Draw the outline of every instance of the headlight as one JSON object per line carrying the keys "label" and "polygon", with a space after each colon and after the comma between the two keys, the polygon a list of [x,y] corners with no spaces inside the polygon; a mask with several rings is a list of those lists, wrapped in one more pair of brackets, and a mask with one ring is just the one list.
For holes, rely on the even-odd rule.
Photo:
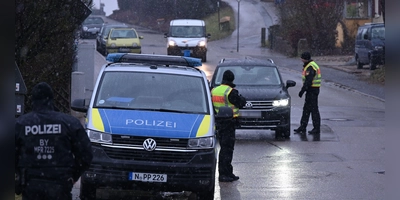
{"label": "headlight", "polygon": [[189,139],[188,143],[188,147],[191,148],[210,148],[214,147],[214,137],[202,137],[204,138],[199,138]]}
{"label": "headlight", "polygon": [[91,142],[100,143],[112,143],[112,139],[111,134],[104,133],[96,131],[91,130],[87,130],[87,134]]}
{"label": "headlight", "polygon": [[198,45],[201,47],[204,47],[206,44],[206,42],[204,41],[200,41]]}
{"label": "headlight", "polygon": [[176,44],[176,42],[171,40],[168,42],[169,47],[170,46],[175,46]]}
{"label": "headlight", "polygon": [[115,43],[111,43],[110,47],[116,47],[116,44]]}
{"label": "headlight", "polygon": [[88,29],[88,27],[84,26],[83,29],[85,31],[89,30]]}
{"label": "headlight", "polygon": [[132,45],[133,47],[137,47],[139,45],[137,43],[133,43]]}
{"label": "headlight", "polygon": [[375,48],[374,46],[375,50],[383,50],[383,46],[375,46]]}
{"label": "headlight", "polygon": [[278,107],[284,106],[288,106],[289,102],[289,99],[283,99],[279,100],[274,100],[272,105]]}

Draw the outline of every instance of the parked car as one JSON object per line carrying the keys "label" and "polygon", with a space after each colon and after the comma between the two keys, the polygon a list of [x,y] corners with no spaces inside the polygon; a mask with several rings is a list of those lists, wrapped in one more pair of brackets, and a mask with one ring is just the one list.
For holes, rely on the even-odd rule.
{"label": "parked car", "polygon": [[80,32],[80,36],[82,39],[86,39],[90,38],[92,39],[96,38],[97,35],[104,22],[103,18],[99,16],[88,16],[90,17],[86,18],[82,24]]}
{"label": "parked car", "polygon": [[[202,65],[200,59],[187,57],[145,54],[120,53],[107,55],[107,59],[110,63],[103,66],[99,74],[90,102],[86,104],[84,99],[74,100],[71,106],[73,110],[86,113],[86,131],[91,141],[94,157],[90,168],[81,176],[80,199],[96,199],[96,190],[100,188],[110,188],[130,190],[146,190],[176,192],[191,191],[197,195],[197,199],[208,200],[214,200],[215,179],[217,152],[215,132],[215,119],[225,115],[214,115],[208,81],[205,73],[196,67]],[[228,117],[233,117],[233,111],[226,106]]]}
{"label": "parked car", "polygon": [[126,27],[124,28],[113,28],[111,29],[109,34],[107,37],[106,42],[105,55],[109,54],[110,53],[136,53],[140,54],[141,52],[141,41],[139,40],[143,39],[143,36],[139,36],[135,29],[130,27]]}
{"label": "parked car", "polygon": [[287,89],[296,85],[296,82],[288,79],[285,84],[276,65],[275,64],[272,59],[264,60],[246,57],[247,58],[240,58],[222,59],[217,66],[210,83],[211,89],[221,85],[223,74],[226,70],[230,70],[235,74],[234,84],[241,95],[245,97],[247,102],[245,107],[240,109],[239,112],[240,129],[266,129],[275,130],[275,137],[282,138],[281,136],[288,138],[290,137],[291,111],[291,97]]}
{"label": "parked car", "polygon": [[359,27],[357,32],[355,44],[355,58],[357,65],[357,69],[362,69],[364,65],[368,64],[370,69],[371,70],[375,70],[377,65],[385,64],[385,27],[384,23],[367,23],[364,25]]}
{"label": "parked car", "polygon": [[102,54],[105,55],[106,45],[107,40],[111,29],[114,28],[120,28],[129,27],[125,24],[103,24],[103,25],[98,34],[96,38],[96,50]]}

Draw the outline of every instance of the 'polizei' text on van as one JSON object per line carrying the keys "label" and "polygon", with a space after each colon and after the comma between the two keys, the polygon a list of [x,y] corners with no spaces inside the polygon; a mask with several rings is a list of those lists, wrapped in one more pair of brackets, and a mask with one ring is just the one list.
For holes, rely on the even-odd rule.
{"label": "'polizei' text on van", "polygon": [[163,127],[172,128],[176,128],[177,125],[176,122],[160,120],[152,120],[132,119],[126,119],[126,125],[134,123],[132,124],[134,124],[138,126],[148,126]]}

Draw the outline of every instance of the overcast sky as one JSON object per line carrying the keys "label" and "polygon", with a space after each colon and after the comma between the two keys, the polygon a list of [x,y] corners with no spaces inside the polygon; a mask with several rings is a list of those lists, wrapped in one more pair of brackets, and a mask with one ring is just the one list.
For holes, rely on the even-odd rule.
{"label": "overcast sky", "polygon": [[100,8],[100,3],[104,3],[105,5],[104,10],[106,14],[106,16],[110,16],[108,15],[112,14],[113,10],[115,10],[119,9],[118,6],[117,0],[94,0],[93,3],[94,3],[94,7],[98,9]]}

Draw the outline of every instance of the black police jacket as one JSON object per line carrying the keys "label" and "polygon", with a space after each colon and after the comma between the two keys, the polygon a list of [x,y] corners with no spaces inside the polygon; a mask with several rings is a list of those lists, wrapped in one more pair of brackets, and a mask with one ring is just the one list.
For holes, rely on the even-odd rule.
{"label": "black police jacket", "polygon": [[72,116],[62,113],[54,111],[53,106],[48,104],[43,105],[36,105],[33,111],[18,118],[15,125],[15,160],[16,172],[22,168],[25,169],[27,178],[39,178],[53,180],[65,180],[72,178],[76,182],[85,170],[89,169],[93,156],[90,141],[83,127],[78,119]]}

